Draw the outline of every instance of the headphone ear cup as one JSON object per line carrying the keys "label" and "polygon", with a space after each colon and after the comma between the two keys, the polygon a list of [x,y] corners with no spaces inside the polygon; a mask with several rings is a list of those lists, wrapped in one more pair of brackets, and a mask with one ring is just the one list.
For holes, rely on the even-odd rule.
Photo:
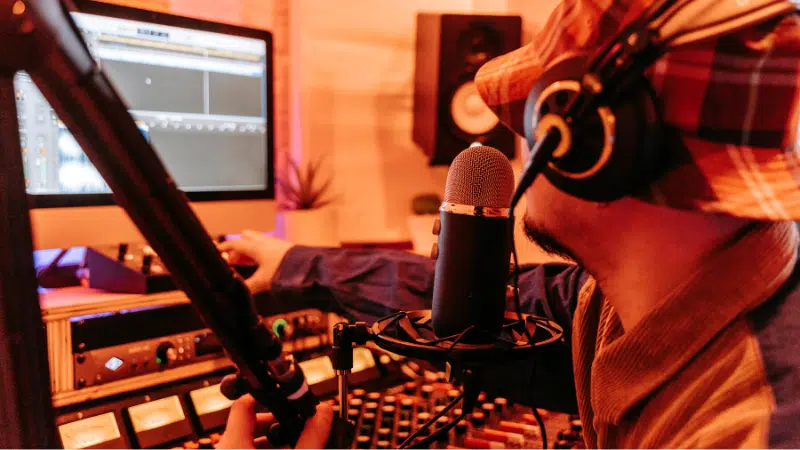
{"label": "headphone ear cup", "polygon": [[[625,99],[618,104],[598,108],[576,118],[571,127],[571,146],[564,155],[551,161],[543,171],[548,180],[559,189],[571,195],[587,200],[601,202],[613,201],[636,192],[653,180],[663,164],[661,147],[663,130],[654,93],[645,78],[641,77],[620,97]],[[531,90],[525,107],[525,134],[530,148],[535,142],[535,131],[541,119],[548,114],[563,114],[565,107],[581,90],[580,82],[585,72],[586,57],[582,55],[567,55],[555,63],[544,73]]]}

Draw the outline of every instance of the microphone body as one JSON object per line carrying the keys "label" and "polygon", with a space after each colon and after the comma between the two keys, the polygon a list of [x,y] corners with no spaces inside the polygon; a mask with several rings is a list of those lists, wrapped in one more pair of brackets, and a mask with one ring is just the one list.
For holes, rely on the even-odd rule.
{"label": "microphone body", "polygon": [[456,335],[472,327],[459,341],[466,343],[478,343],[491,342],[500,332],[505,311],[506,286],[510,267],[510,229],[508,207],[514,186],[514,173],[506,156],[494,148],[480,146],[467,148],[455,158],[448,172],[444,203],[440,209],[440,221],[432,306],[432,324],[435,335],[440,338]]}
{"label": "microphone body", "polygon": [[[510,261],[509,228],[507,217],[488,217],[442,210],[440,214],[441,228],[439,239],[439,255],[436,261],[432,314],[434,332],[439,338],[460,333],[473,324],[493,336],[498,334],[502,326],[505,308],[505,294]],[[490,337],[478,332],[464,337],[464,342],[483,339],[491,341]]]}

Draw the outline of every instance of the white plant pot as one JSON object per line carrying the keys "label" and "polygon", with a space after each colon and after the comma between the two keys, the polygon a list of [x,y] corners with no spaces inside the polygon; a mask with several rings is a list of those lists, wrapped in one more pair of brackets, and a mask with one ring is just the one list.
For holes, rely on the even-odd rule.
{"label": "white plant pot", "polygon": [[413,252],[424,255],[430,255],[433,244],[438,241],[438,237],[433,234],[433,228],[435,220],[441,216],[438,214],[426,214],[422,215],[416,215],[408,216],[407,221],[409,233],[413,244]]}
{"label": "white plant pot", "polygon": [[335,247],[341,245],[338,233],[338,218],[337,209],[330,206],[320,208],[305,210],[282,211],[277,214],[275,231],[277,236],[299,245],[326,247]]}

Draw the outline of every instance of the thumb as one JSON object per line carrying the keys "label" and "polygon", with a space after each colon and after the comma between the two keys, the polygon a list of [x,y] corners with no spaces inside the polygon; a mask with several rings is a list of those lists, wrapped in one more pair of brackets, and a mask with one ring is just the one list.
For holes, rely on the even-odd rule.
{"label": "thumb", "polygon": [[256,400],[249,394],[238,398],[232,405],[229,414],[224,434],[217,447],[218,448],[253,448],[253,438],[257,422],[255,411]]}
{"label": "thumb", "polygon": [[246,284],[251,293],[255,294],[261,292],[269,290],[271,286],[271,281],[270,276],[264,268],[260,267],[248,278],[244,280]]}
{"label": "thumb", "polygon": [[295,447],[297,449],[320,449],[324,448],[332,429],[332,425],[334,417],[334,412],[331,406],[326,403],[320,403],[317,407],[316,414],[307,420],[305,424],[304,429],[299,438]]}

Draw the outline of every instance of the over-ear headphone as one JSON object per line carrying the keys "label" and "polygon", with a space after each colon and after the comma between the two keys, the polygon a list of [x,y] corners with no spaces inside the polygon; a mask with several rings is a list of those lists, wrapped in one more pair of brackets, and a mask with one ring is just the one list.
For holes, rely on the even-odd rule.
{"label": "over-ear headphone", "polygon": [[593,55],[586,53],[567,54],[552,62],[530,90],[524,111],[524,133],[531,155],[512,199],[512,209],[538,174],[543,173],[551,183],[568,194],[591,201],[608,202],[633,194],[661,175],[665,162],[664,136],[665,130],[661,118],[659,100],[644,74],[646,69],[669,50],[700,40],[728,33],[780,15],[795,12],[796,6],[788,0],[661,0],[655,2],[637,19],[627,26]]}
{"label": "over-ear headphone", "polygon": [[594,201],[612,201],[633,192],[656,176],[656,172],[662,165],[662,125],[656,96],[644,76],[637,77],[628,88],[622,101],[592,108],[568,123],[564,118],[568,105],[581,95],[581,85],[589,60],[586,54],[568,54],[556,60],[535,84],[529,94],[525,110],[525,137],[531,149],[537,141],[537,132],[553,127],[561,134],[561,141],[542,172],[558,189],[577,197]]}

